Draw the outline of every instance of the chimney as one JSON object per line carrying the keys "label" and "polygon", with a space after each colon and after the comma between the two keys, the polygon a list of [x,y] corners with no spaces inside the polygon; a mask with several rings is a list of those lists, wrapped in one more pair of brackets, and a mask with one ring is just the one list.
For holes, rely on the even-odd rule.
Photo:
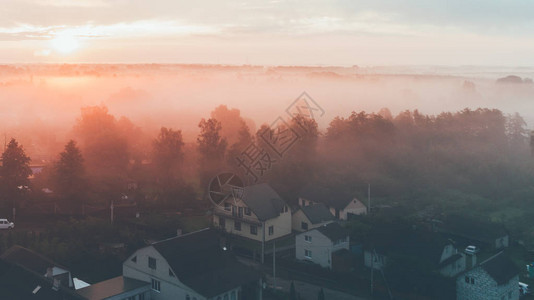
{"label": "chimney", "polygon": [[60,287],[61,281],[60,279],[54,278],[53,283],[52,289],[55,291],[58,291]]}

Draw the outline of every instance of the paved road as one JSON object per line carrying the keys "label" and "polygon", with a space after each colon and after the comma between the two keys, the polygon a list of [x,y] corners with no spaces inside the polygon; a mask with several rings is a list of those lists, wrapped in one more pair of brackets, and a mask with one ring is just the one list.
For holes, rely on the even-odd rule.
{"label": "paved road", "polygon": [[[295,290],[300,295],[301,299],[312,300],[317,299],[321,287],[319,286],[300,281],[294,280]],[[368,300],[365,298],[358,297],[349,294],[334,290],[323,288],[326,300]],[[289,293],[291,281],[278,278],[276,280],[277,288],[282,290]],[[271,276],[267,276],[267,283],[269,286],[273,286],[273,279]]]}

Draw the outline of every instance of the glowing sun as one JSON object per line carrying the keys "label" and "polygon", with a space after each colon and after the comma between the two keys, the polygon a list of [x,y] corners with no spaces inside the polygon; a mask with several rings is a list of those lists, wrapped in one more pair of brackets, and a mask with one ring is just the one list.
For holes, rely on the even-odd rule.
{"label": "glowing sun", "polygon": [[67,54],[71,53],[77,49],[79,48],[80,44],[78,38],[70,34],[62,33],[57,35],[56,35],[54,39],[51,40],[52,47],[59,52],[63,54]]}

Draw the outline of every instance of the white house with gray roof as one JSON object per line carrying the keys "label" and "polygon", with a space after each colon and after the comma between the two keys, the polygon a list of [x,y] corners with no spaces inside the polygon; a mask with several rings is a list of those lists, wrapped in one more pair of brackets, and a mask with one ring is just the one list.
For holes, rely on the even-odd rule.
{"label": "white house with gray roof", "polygon": [[456,279],[457,300],[510,300],[515,300],[519,299],[519,269],[515,266],[513,262],[508,259],[503,252],[501,252],[481,263],[470,270],[459,275]]}
{"label": "white house with gray roof", "polygon": [[292,230],[292,224],[291,211],[289,207],[273,189],[266,183],[244,187],[242,195],[238,198],[228,198],[222,205],[224,206],[215,208],[213,219],[214,226],[232,234],[258,241],[269,241],[291,234]]}
{"label": "white house with gray roof", "polygon": [[313,185],[308,185],[302,189],[299,195],[298,204],[302,207],[320,203],[324,204],[337,219],[346,220],[352,215],[363,215],[367,213],[367,206],[362,202],[352,195],[335,188],[330,188]]}
{"label": "white house with gray roof", "polygon": [[314,263],[326,268],[332,268],[333,258],[338,253],[344,251],[348,251],[350,241],[347,231],[337,223],[333,222],[296,235],[296,259]]}

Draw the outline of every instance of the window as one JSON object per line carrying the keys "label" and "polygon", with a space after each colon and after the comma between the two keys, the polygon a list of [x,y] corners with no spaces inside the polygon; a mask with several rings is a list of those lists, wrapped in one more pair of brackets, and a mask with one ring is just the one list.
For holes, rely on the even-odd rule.
{"label": "window", "polygon": [[134,256],[131,260],[132,262],[136,263],[137,261],[137,256]]}
{"label": "window", "polygon": [[237,221],[234,221],[234,229],[238,231],[241,231],[241,222]]}
{"label": "window", "polygon": [[306,235],[304,236],[305,240],[305,241],[310,242],[312,241],[312,237],[308,235]]}
{"label": "window", "polygon": [[152,257],[149,257],[148,260],[148,264],[149,268],[155,270],[156,268],[156,259]]}
{"label": "window", "polygon": [[269,235],[273,235],[274,233],[274,226],[269,226],[268,233]]}
{"label": "window", "polygon": [[257,226],[253,225],[250,225],[250,234],[257,235]]}
{"label": "window", "polygon": [[231,207],[230,203],[225,202],[224,205],[224,210],[227,211],[231,211]]}
{"label": "window", "polygon": [[242,218],[243,216],[243,207],[238,207],[238,217]]}
{"label": "window", "polygon": [[245,208],[245,215],[250,216],[251,216],[251,212],[250,208],[246,207]]}
{"label": "window", "polygon": [[465,276],[465,282],[468,283],[469,283],[469,277],[467,276]]}
{"label": "window", "polygon": [[471,284],[475,284],[475,279],[473,278],[470,279],[471,283]]}
{"label": "window", "polygon": [[305,250],[305,257],[310,259],[312,258],[312,254],[311,250]]}
{"label": "window", "polygon": [[232,215],[235,216],[237,215],[237,207],[233,205],[232,206]]}
{"label": "window", "polygon": [[308,226],[307,222],[301,222],[301,229],[306,230],[308,230]]}
{"label": "window", "polygon": [[161,291],[160,285],[160,281],[153,279],[151,279],[151,286],[152,290],[159,292]]}
{"label": "window", "polygon": [[175,276],[171,269],[169,267],[168,273],[169,271],[169,276],[171,277],[175,277]]}
{"label": "window", "polygon": [[219,217],[219,226],[223,228],[225,228],[225,218],[221,217]]}

